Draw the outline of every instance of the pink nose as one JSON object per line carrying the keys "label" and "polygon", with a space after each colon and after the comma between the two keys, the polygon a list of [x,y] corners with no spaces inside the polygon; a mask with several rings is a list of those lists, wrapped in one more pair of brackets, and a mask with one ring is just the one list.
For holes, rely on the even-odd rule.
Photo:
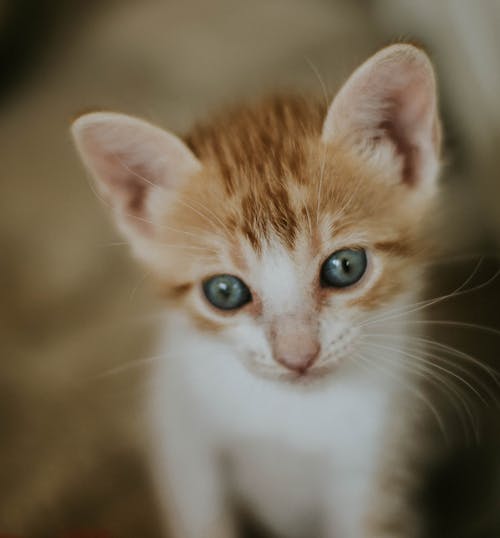
{"label": "pink nose", "polygon": [[280,354],[275,357],[277,361],[288,369],[303,375],[314,363],[319,355],[320,347],[318,343],[311,343],[311,345],[305,348],[294,351],[288,351],[287,353]]}
{"label": "pink nose", "polygon": [[313,364],[319,355],[320,349],[320,345],[318,335],[318,323],[316,318],[311,315],[306,315],[299,313],[285,314],[275,319],[271,327],[270,340],[274,359],[289,370],[302,374],[306,372]]}

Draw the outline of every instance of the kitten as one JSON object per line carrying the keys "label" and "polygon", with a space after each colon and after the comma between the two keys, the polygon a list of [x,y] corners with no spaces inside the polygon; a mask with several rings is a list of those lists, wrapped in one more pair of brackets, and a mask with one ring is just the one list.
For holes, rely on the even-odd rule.
{"label": "kitten", "polygon": [[317,101],[298,98],[272,98],[255,107],[241,107],[193,131],[183,140],[142,120],[110,112],[88,113],[75,121],[72,131],[80,154],[138,258],[156,275],[166,298],[165,323],[162,334],[164,359],[155,366],[151,410],[155,455],[155,474],[173,536],[187,538],[232,538],[237,535],[233,507],[240,504],[278,536],[340,538],[423,536],[412,503],[417,480],[410,463],[423,449],[416,429],[425,406],[419,387],[420,377],[406,367],[405,344],[413,336],[425,266],[432,245],[424,230],[437,201],[440,141],[434,71],[424,51],[401,43],[382,49],[357,69],[339,91],[327,111]]}

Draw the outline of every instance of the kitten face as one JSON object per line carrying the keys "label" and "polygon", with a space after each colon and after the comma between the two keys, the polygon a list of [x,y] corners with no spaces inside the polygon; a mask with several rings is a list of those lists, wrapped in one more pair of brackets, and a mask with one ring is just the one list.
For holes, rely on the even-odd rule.
{"label": "kitten face", "polygon": [[[309,180],[289,175],[286,182],[275,184],[274,198],[266,195],[267,186],[255,178],[246,178],[246,192],[241,185],[229,194],[219,173],[195,178],[192,185],[205,184],[206,190],[188,186],[172,204],[165,222],[165,243],[193,247],[176,256],[177,265],[171,267],[160,274],[167,289],[178,289],[174,306],[188,311],[198,331],[215,334],[233,347],[238,358],[259,375],[292,379],[329,373],[354,352],[360,329],[359,324],[401,299],[410,290],[414,290],[424,245],[419,237],[417,222],[422,214],[408,213],[405,194],[367,170],[341,148],[330,148],[324,158],[328,164],[322,167],[321,145],[304,158],[303,172]],[[344,249],[362,249],[366,254],[366,269],[358,281],[347,287],[325,286],[321,281],[321,268],[330,255]],[[205,295],[202,283],[213,275],[234,275],[247,285],[252,301],[230,311],[222,310],[212,305]],[[289,205],[281,208],[287,212],[287,222],[295,222],[293,241],[273,219],[276,211],[275,199],[289,197]],[[256,200],[253,209],[261,220],[249,233],[246,228],[245,205],[249,197]],[[184,230],[197,230],[196,236],[186,236],[177,231],[182,220]],[[186,211],[185,200],[197,211]],[[174,222],[177,230],[167,229]],[[166,259],[170,253],[168,246],[164,254]]]}
{"label": "kitten face", "polygon": [[[115,210],[120,229],[128,236],[137,255],[154,270],[172,307],[184,310],[199,337],[217,338],[233,349],[235,358],[258,375],[291,380],[325,376],[356,353],[363,322],[378,315],[385,309],[414,295],[428,242],[422,236],[421,224],[432,206],[438,165],[439,139],[433,72],[425,54],[411,46],[399,45],[384,49],[360,67],[339,92],[327,113],[319,103],[300,99],[273,99],[254,107],[242,107],[209,124],[195,128],[186,139],[186,143],[142,121],[115,114],[90,114],[76,121],[74,133],[81,155]],[[206,294],[211,278],[229,274],[214,292],[225,302],[231,285],[245,299],[230,308],[221,308]],[[349,258],[328,262],[345,280],[325,282],[325,264],[332,254],[346,251]]]}

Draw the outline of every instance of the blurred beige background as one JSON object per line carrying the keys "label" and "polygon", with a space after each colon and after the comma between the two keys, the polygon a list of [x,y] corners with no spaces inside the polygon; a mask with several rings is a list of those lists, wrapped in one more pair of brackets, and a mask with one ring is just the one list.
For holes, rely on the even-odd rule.
{"label": "blurred beige background", "polygon": [[[67,136],[69,122],[76,113],[93,107],[114,109],[146,117],[177,132],[223,105],[278,89],[322,92],[323,83],[329,96],[359,62],[382,45],[402,38],[424,42],[436,62],[441,82],[443,109],[448,129],[446,187],[449,191],[449,223],[456,242],[465,253],[495,252],[494,238],[500,239],[500,157],[497,149],[500,138],[500,1],[428,0],[266,0],[250,2],[223,0],[168,0],[31,1],[0,1],[0,27],[8,45],[1,54],[4,75],[24,61],[15,78],[0,78],[0,277],[0,531],[32,537],[55,537],[74,529],[106,529],[114,537],[159,537],[155,502],[147,472],[147,439],[141,405],[147,386],[147,363],[130,362],[153,355],[154,318],[160,307],[146,276],[133,262],[92,190]],[[22,51],[25,41],[32,49]]]}

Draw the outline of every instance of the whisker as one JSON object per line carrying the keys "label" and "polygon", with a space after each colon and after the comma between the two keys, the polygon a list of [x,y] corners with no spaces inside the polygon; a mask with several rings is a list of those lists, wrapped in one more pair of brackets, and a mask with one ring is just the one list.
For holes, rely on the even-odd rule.
{"label": "whisker", "polygon": [[[90,189],[96,198],[104,205],[113,213],[117,213],[117,208],[110,203],[107,199],[103,197],[99,191],[94,187],[94,182],[90,180],[88,174],[86,174],[85,177]],[[153,225],[151,221],[130,213],[122,212],[126,217]]]}
{"label": "whisker", "polygon": [[140,179],[154,188],[157,188],[166,192],[168,190],[164,186],[159,183],[155,183],[131,168],[120,158],[118,154],[113,154],[113,155],[123,168],[133,175]]}
{"label": "whisker", "polygon": [[491,284],[500,274],[500,268],[495,274],[486,281],[474,287],[466,289],[462,289],[470,279],[470,277],[458,288],[452,292],[432,299],[421,301],[405,307],[395,309],[375,318],[371,318],[366,321],[359,324],[360,327],[372,325],[376,323],[393,319],[396,316],[402,316],[422,310],[431,306],[442,302],[448,299],[462,296],[479,290]]}
{"label": "whisker", "polygon": [[500,387],[500,384],[497,371],[484,363],[475,357],[448,344],[429,339],[419,336],[411,336],[412,339],[441,350],[448,353],[453,356],[461,358],[470,362],[490,375],[491,379]]}
{"label": "whisker", "polygon": [[163,355],[154,356],[143,358],[135,359],[124,363],[118,366],[111,368],[100,373],[92,377],[92,379],[101,379],[129,371],[158,361],[167,359],[168,355],[163,354]]}
{"label": "whisker", "polygon": [[[317,195],[316,218],[316,224],[319,225],[319,220],[321,199],[323,187],[323,181],[326,164],[327,146],[326,144],[322,144],[322,155],[320,169],[320,175],[318,185]],[[320,74],[318,69],[308,57],[304,57],[306,62],[318,80],[323,94],[324,101],[325,107],[325,115],[327,114],[330,104],[330,99],[328,95],[327,89],[323,79]]]}
{"label": "whisker", "polygon": [[[452,356],[461,358],[473,364],[488,374],[495,384],[500,387],[500,381],[498,377],[498,373],[495,369],[490,367],[475,357],[450,345],[430,339],[414,335],[406,335],[405,338],[423,345],[429,346],[440,350],[447,353]],[[395,335],[378,333],[376,334],[370,334],[370,336],[388,338],[386,337],[400,338],[400,335]],[[368,335],[370,333],[364,333]]]}
{"label": "whisker", "polygon": [[391,371],[379,364],[369,360],[366,356],[361,355],[359,352],[352,356],[356,362],[361,366],[364,364],[366,370],[371,373],[374,368],[383,374],[402,384],[407,390],[413,394],[426,405],[431,412],[435,419],[446,443],[451,444],[445,426],[444,421],[434,405],[425,396],[418,388],[406,382],[398,376]]}
{"label": "whisker", "polygon": [[[320,176],[318,185],[316,215],[316,224],[319,225],[320,206],[322,193],[324,173],[325,172],[327,148],[326,144],[323,144],[323,148],[320,169]],[[306,56],[304,58],[306,62],[318,81],[323,94],[325,109],[325,117],[328,112],[330,101],[325,83],[318,69],[314,64],[311,59]]]}
{"label": "whisker", "polygon": [[[467,425],[469,423],[474,436],[475,441],[479,442],[479,434],[476,423],[474,420],[474,416],[467,402],[464,394],[459,391],[457,387],[449,384],[447,379],[443,374],[433,371],[431,367],[435,365],[426,361],[420,361],[416,364],[410,363],[406,360],[397,361],[386,356],[377,355],[377,360],[396,366],[400,368],[402,367],[411,374],[419,376],[425,375],[425,380],[435,385],[446,397],[450,402],[454,409],[461,423],[463,431],[467,441],[469,441],[469,429]],[[396,352],[401,355],[400,350],[391,348],[387,346],[377,346],[392,352]],[[464,410],[468,418],[467,422],[462,414],[462,409]],[[407,354],[410,358],[417,359],[417,357]],[[371,343],[366,345],[372,345]]]}
{"label": "whisker", "polygon": [[191,202],[196,203],[203,209],[209,213],[215,220],[210,219],[207,215],[201,212],[185,201],[180,199],[180,197],[187,198],[185,195],[178,193],[176,198],[176,202],[180,203],[189,209],[190,209],[206,221],[211,224],[214,229],[218,229],[217,222],[229,238],[232,235],[226,224],[222,220],[222,219],[211,210],[203,204],[191,198],[188,200]]}
{"label": "whisker", "polygon": [[[131,168],[117,156],[116,157],[117,159],[124,168],[139,179],[140,179],[150,185],[151,187],[167,192],[167,189],[163,185],[155,183]],[[176,193],[176,200],[184,205],[190,209],[201,217],[215,227],[214,225],[214,221],[204,214],[194,208],[186,202],[180,200],[180,193]],[[205,210],[210,212],[214,218],[216,218],[225,230],[228,234],[228,230],[226,226],[220,218],[208,208],[202,204],[201,204]],[[195,202],[195,200],[189,200]]]}
{"label": "whisker", "polygon": [[150,270],[144,272],[140,278],[137,283],[131,291],[129,295],[129,300],[131,303],[140,287],[152,273]]}
{"label": "whisker", "polygon": [[[143,181],[149,185],[154,189],[166,192],[166,190],[162,185],[154,183],[131,168],[117,156],[116,157],[122,167],[142,181]],[[86,177],[89,186],[95,196],[113,213],[117,213],[118,209],[114,206],[97,191],[91,181]],[[154,226],[156,225],[151,221],[142,217],[120,210],[120,213],[129,218]],[[182,230],[166,225],[161,225],[160,229],[167,229],[178,233],[182,233],[189,236],[198,237],[198,235],[186,230]],[[127,243],[116,242],[110,246],[116,246]]]}
{"label": "whisker", "polygon": [[163,224],[159,226],[159,229],[164,230],[173,231],[171,232],[179,233],[192,237],[199,239],[200,235],[199,231],[205,231],[199,228],[192,228],[196,230],[197,230],[198,233],[187,230],[180,229],[164,224]]}
{"label": "whisker", "polygon": [[[466,367],[451,358],[435,354],[428,350],[430,343],[418,340],[416,341],[411,341],[412,343],[405,342],[404,347],[406,350],[418,352],[441,362],[449,365],[465,374],[475,382],[479,388],[483,390],[496,405],[499,405],[499,401],[496,395],[484,381],[480,379]],[[492,377],[496,384],[498,384],[493,371],[473,357],[469,357],[474,360],[473,364],[480,367]],[[374,335],[365,335],[373,337],[382,336],[385,338],[395,338],[399,339],[399,336],[391,335],[383,335],[378,334]],[[451,355],[456,359],[456,354],[454,353]],[[451,354],[451,352],[447,349],[446,353]],[[437,348],[441,351],[445,351],[440,348]]]}
{"label": "whisker", "polygon": [[492,251],[491,250],[487,252],[482,251],[480,252],[474,252],[466,253],[458,255],[446,255],[432,258],[423,264],[426,266],[431,266],[448,265],[465,261],[478,258],[484,260],[497,258],[500,252]]}
{"label": "whisker", "polygon": [[327,88],[323,78],[320,73],[318,68],[308,56],[304,56],[304,59],[313,73],[317,79],[320,85],[321,90],[323,95],[325,107],[325,114],[326,114],[330,105],[330,98],[328,94]]}
{"label": "whisker", "polygon": [[130,244],[126,241],[111,241],[113,242],[97,244],[100,247],[108,247],[123,246],[128,245]]}
{"label": "whisker", "polygon": [[399,315],[401,312],[401,316],[416,310],[405,310],[424,305],[429,304],[429,307],[435,301],[443,300],[454,296],[462,291],[474,277],[476,275],[483,260],[481,257],[475,266],[472,272],[459,287],[451,292],[435,298],[419,301],[410,305],[406,305],[402,307],[397,307],[386,312],[379,317],[371,318],[370,322],[382,321],[386,319],[391,319],[387,315],[395,314]]}
{"label": "whisker", "polygon": [[417,347],[411,348],[409,349],[418,352],[426,356],[435,361],[446,364],[455,369],[461,372],[469,378],[479,388],[488,396],[495,406],[499,406],[499,401],[495,392],[487,385],[485,381],[476,375],[468,368],[462,364],[458,363],[449,357],[444,357],[431,352],[431,351]]}
{"label": "whisker", "polygon": [[208,253],[217,253],[219,252],[215,249],[208,247],[199,246],[195,245],[185,245],[162,242],[157,243],[163,247],[170,248],[176,248],[188,250],[200,251]]}
{"label": "whisker", "polygon": [[390,323],[407,323],[427,325],[434,325],[447,326],[458,327],[468,329],[475,329],[487,333],[498,336],[500,336],[500,330],[493,327],[467,322],[450,320],[420,320],[422,319],[414,320],[396,320]]}
{"label": "whisker", "polygon": [[445,367],[431,362],[415,354],[400,348],[394,348],[394,347],[371,342],[367,345],[373,346],[377,348],[389,351],[398,353],[399,354],[432,366],[432,367],[444,372],[455,378],[470,390],[487,406],[487,402],[479,391],[465,379],[460,375]]}

